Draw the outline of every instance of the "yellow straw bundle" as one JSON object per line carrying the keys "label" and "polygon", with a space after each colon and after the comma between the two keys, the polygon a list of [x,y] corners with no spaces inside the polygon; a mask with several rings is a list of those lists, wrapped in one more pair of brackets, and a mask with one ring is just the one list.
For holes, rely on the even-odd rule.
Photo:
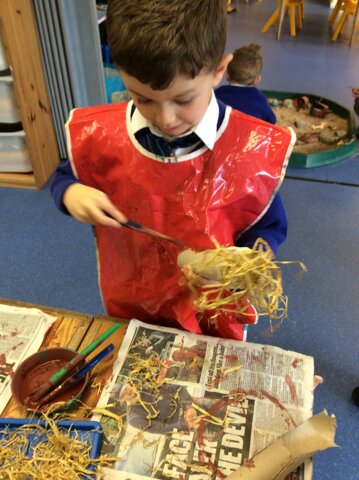
{"label": "yellow straw bundle", "polygon": [[271,319],[281,319],[287,316],[287,297],[283,295],[281,266],[285,264],[298,264],[303,270],[307,270],[302,262],[274,261],[274,256],[268,244],[263,239],[258,239],[252,249],[236,247],[221,247],[216,241],[214,249],[197,252],[186,250],[180,253],[178,263],[182,268],[184,275],[184,281],[192,291],[194,296],[193,304],[200,312],[213,311],[213,319],[222,312],[228,312],[246,315],[248,300],[257,310],[258,315],[268,315]]}
{"label": "yellow straw bundle", "polygon": [[[106,465],[113,459],[106,457],[94,459],[88,458],[91,446],[65,431],[59,429],[54,421],[44,415],[48,425],[47,429],[35,422],[18,428],[13,432],[3,432],[3,436],[0,440],[0,480],[49,480],[58,480],[69,479],[73,480],[92,479],[94,472],[87,467],[92,463],[97,466]],[[33,449],[31,459],[25,455],[29,444],[29,430],[31,437],[31,442],[36,445]],[[96,479],[102,478],[100,472],[96,470]]]}

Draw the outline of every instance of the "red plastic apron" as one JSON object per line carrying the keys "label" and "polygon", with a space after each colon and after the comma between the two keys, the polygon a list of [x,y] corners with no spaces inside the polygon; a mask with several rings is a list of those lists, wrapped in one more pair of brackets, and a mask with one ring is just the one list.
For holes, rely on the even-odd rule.
{"label": "red plastic apron", "polygon": [[[125,104],[113,104],[74,110],[67,124],[70,157],[74,173],[83,184],[102,190],[127,218],[184,241],[189,247],[197,249],[213,248],[212,235],[222,245],[233,245],[236,237],[250,227],[265,213],[281,183],[292,146],[292,136],[290,131],[228,109],[213,151],[203,148],[196,152],[182,157],[178,163],[165,163],[144,150],[127,130],[130,108]],[[187,286],[178,285],[182,274],[176,262],[179,249],[176,245],[124,228],[119,230],[101,226],[95,226],[98,251],[99,283],[105,307],[109,315],[126,318],[135,318],[152,323],[183,328],[198,333],[202,332]],[[223,332],[223,336],[235,338],[243,334],[243,325],[239,334]],[[214,334],[221,336],[221,330],[218,326]]]}

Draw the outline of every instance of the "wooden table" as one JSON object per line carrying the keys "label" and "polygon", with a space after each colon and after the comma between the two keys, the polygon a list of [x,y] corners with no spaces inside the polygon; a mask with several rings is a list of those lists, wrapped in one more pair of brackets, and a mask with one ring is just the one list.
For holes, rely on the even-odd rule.
{"label": "wooden table", "polygon": [[[102,315],[94,316],[77,312],[10,300],[0,298],[0,303],[7,305],[22,307],[37,308],[47,313],[56,317],[57,319],[47,334],[40,349],[41,350],[56,347],[65,347],[71,349],[80,351],[97,338],[115,322],[121,323],[121,327],[106,341],[95,350],[89,357],[89,359],[110,343],[114,343],[115,349],[111,355],[100,363],[96,378],[103,386],[112,373],[112,367],[127,329],[128,321],[112,317]],[[26,409],[18,404],[15,400],[11,399],[1,415],[3,417],[23,418],[26,417]],[[97,403],[100,394],[101,388],[89,389],[82,400],[87,406],[94,407]]]}

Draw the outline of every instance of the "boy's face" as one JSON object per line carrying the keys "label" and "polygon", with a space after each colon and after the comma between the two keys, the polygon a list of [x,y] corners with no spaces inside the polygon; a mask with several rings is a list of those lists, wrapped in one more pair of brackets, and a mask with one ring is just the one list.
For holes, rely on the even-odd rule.
{"label": "boy's face", "polygon": [[183,76],[177,76],[170,86],[163,90],[154,90],[147,84],[142,83],[134,77],[130,76],[124,71],[120,69],[120,74],[127,89],[140,113],[151,123],[157,127],[165,136],[172,137],[180,136],[197,125],[204,115],[211,99],[212,89],[220,83],[228,64],[232,57],[231,55],[226,55],[222,60],[216,71],[211,73],[202,72],[193,79]]}

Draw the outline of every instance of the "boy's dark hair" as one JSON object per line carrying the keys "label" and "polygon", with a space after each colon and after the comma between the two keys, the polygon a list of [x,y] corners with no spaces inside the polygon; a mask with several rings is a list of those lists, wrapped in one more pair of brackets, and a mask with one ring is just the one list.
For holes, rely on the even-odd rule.
{"label": "boy's dark hair", "polygon": [[258,44],[249,44],[235,50],[233,54],[233,59],[228,66],[227,72],[230,81],[245,85],[249,85],[253,84],[261,72],[263,64],[263,59],[260,52],[261,48]]}
{"label": "boy's dark hair", "polygon": [[224,52],[226,40],[226,0],[109,0],[108,4],[106,25],[107,35],[112,60],[116,66],[143,83],[150,85],[152,89],[159,90],[166,89],[179,74],[193,79],[203,70],[207,73],[214,72],[221,60]]}

